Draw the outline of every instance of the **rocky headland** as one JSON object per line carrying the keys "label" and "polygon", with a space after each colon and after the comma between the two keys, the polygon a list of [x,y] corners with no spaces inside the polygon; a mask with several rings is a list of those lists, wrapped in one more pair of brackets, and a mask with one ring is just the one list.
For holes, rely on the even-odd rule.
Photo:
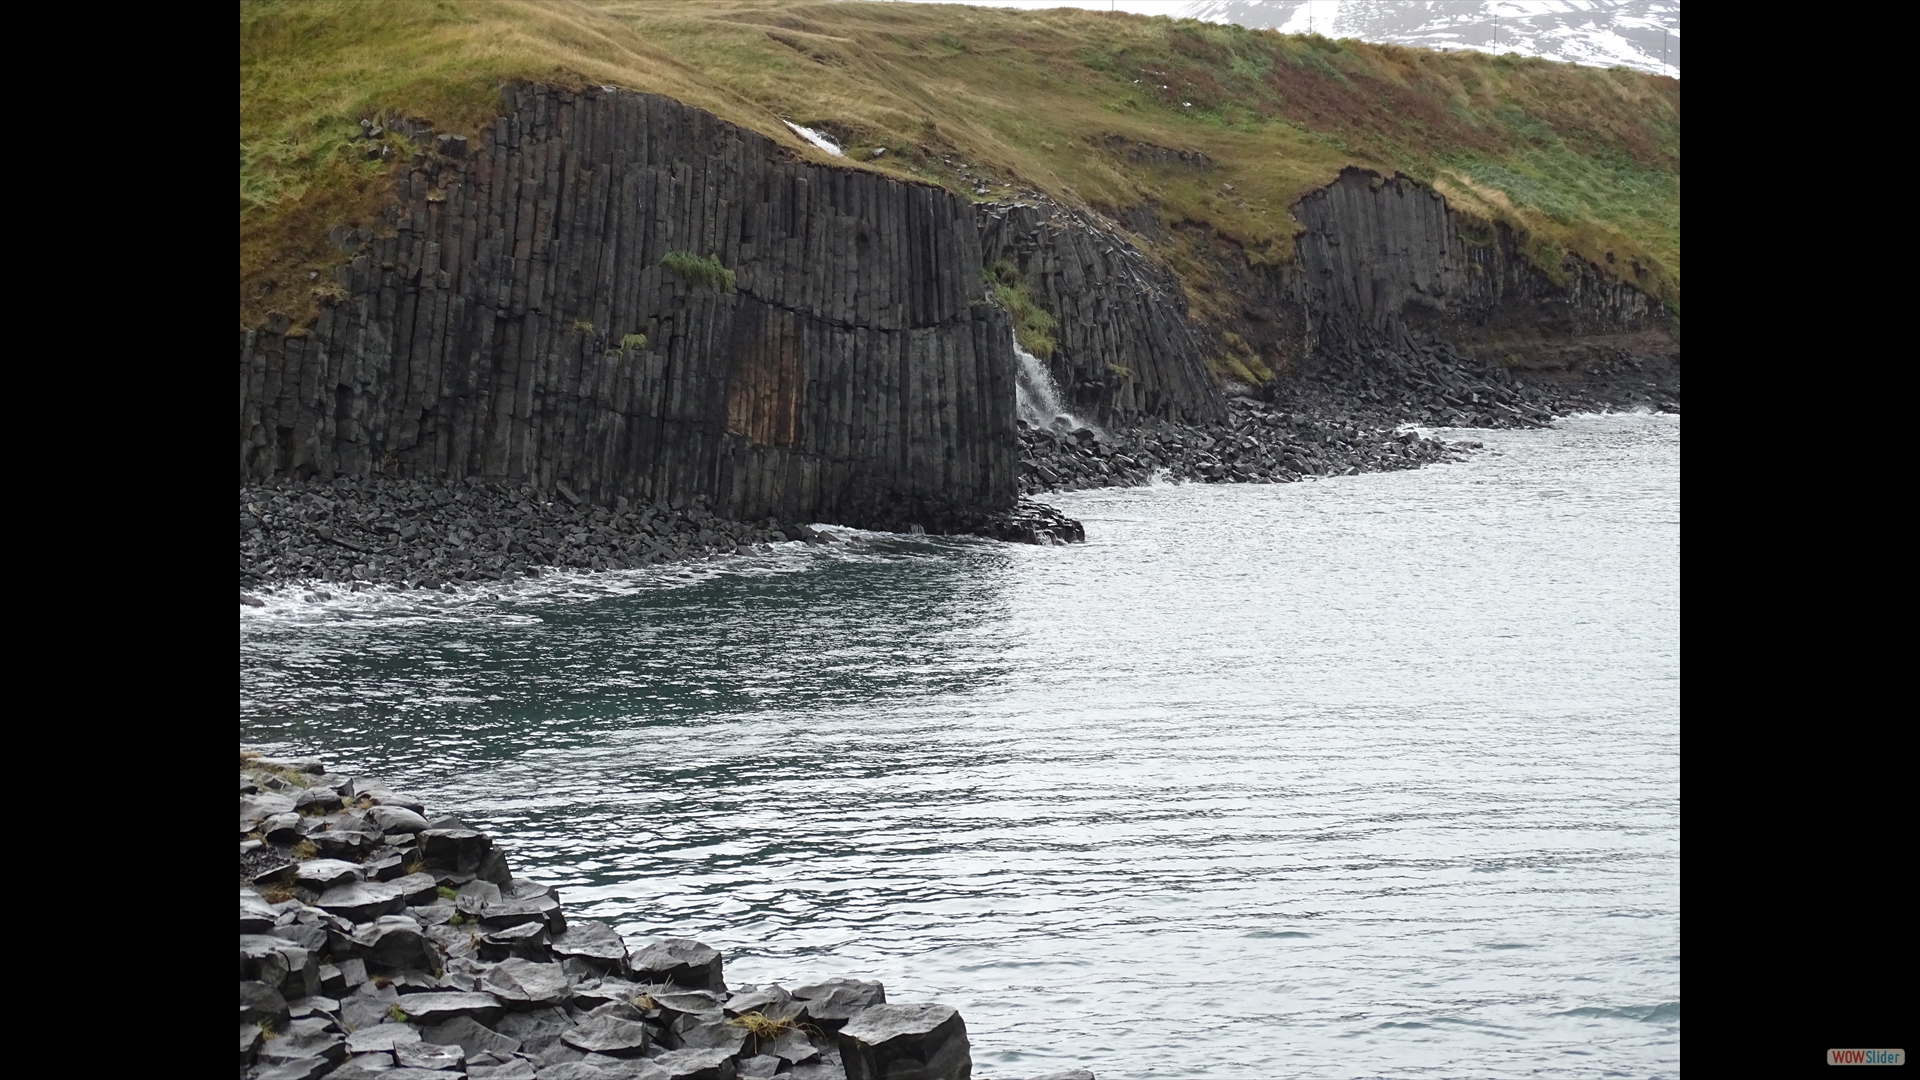
{"label": "rocky headland", "polygon": [[[799,986],[728,985],[720,952],[694,940],[671,938],[631,945],[605,922],[567,917],[555,889],[514,875],[494,838],[369,778],[332,773],[317,759],[271,759],[242,750],[240,786],[240,1074],[243,1080],[710,1080],[970,1080],[973,1069],[966,1024],[949,1005],[891,1003],[879,982],[834,977]],[[1082,1069],[1039,1080],[1094,1080]]]}

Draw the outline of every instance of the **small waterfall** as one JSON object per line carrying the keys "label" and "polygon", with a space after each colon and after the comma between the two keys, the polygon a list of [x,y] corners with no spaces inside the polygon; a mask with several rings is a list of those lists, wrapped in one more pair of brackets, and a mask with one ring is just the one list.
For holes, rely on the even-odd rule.
{"label": "small waterfall", "polygon": [[837,156],[845,156],[839,146],[820,132],[794,123],[790,121],[782,120],[784,124],[801,137],[813,145],[830,154]]}
{"label": "small waterfall", "polygon": [[1013,347],[1018,363],[1016,382],[1018,415],[1029,427],[1040,430],[1052,430],[1064,433],[1083,427],[1094,426],[1066,410],[1060,402],[1058,392],[1043,362],[1020,347],[1016,340]]}

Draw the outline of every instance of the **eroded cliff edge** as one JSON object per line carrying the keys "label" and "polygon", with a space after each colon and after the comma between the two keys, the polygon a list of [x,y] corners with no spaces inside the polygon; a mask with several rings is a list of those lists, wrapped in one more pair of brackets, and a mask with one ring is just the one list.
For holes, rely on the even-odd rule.
{"label": "eroded cliff edge", "polygon": [[[505,114],[476,141],[442,137],[400,182],[390,235],[337,234],[345,260],[312,327],[276,324],[241,335],[241,480],[389,474],[569,487],[591,502],[704,503],[731,519],[837,520],[877,528],[940,527],[1011,507],[1017,456],[1010,323],[983,295],[979,233],[972,204],[939,188],[798,161],[770,140],[664,97],[616,90],[569,91],[530,86],[507,90]],[[713,255],[732,278],[679,274],[661,261],[676,252],[681,266]]]}

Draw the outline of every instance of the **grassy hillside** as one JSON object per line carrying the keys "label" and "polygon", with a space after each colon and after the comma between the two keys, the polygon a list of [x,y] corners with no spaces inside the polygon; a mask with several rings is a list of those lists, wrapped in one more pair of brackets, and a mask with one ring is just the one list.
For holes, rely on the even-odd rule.
{"label": "grassy hillside", "polygon": [[[330,225],[371,221],[409,147],[396,135],[393,163],[366,160],[358,121],[385,116],[423,117],[440,130],[473,133],[498,110],[498,86],[511,79],[619,86],[674,96],[824,160],[943,184],[970,197],[1000,198],[1029,189],[1113,215],[1151,203],[1164,223],[1197,223],[1240,245],[1251,263],[1286,261],[1297,226],[1286,207],[1351,163],[1432,182],[1461,210],[1516,226],[1543,267],[1570,249],[1602,266],[1649,268],[1644,286],[1679,307],[1679,84],[1673,79],[1509,56],[1442,53],[1081,9],[1025,12],[942,5],[749,0],[243,0],[240,12],[240,192],[242,321],[303,302],[290,287],[265,294],[267,282],[294,283],[332,262],[323,240]],[[849,156],[832,160],[786,130],[782,118],[838,135]],[[1205,267],[1167,238],[1156,251],[1193,285]]]}

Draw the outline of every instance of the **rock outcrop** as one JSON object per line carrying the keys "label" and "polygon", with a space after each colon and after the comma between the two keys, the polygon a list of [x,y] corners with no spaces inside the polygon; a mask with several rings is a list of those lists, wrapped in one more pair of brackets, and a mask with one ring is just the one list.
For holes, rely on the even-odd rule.
{"label": "rock outcrop", "polygon": [[475,142],[443,136],[414,158],[386,230],[335,234],[344,259],[312,327],[277,321],[240,336],[240,478],[385,475],[567,487],[595,504],[706,501],[730,519],[834,520],[869,528],[936,527],[1012,507],[1016,454],[1011,334],[1005,313],[984,299],[978,229],[971,203],[937,188],[797,160],[769,139],[667,98],[621,90],[509,89],[504,114]]}
{"label": "rock outcrop", "polygon": [[1101,425],[1120,426],[1151,418],[1177,423],[1211,423],[1225,418],[1225,398],[1207,368],[1204,343],[1187,317],[1187,301],[1178,283],[1111,228],[1048,203],[986,207],[980,216],[982,254],[989,267],[1004,262],[1016,269],[1034,300],[1055,319],[1057,346],[1046,365],[1066,404]]}
{"label": "rock outcrop", "polygon": [[948,1005],[889,1003],[879,982],[834,978],[793,988],[727,984],[720,952],[696,941],[671,937],[634,950],[605,923],[566,917],[554,889],[516,876],[492,838],[370,779],[334,774],[315,759],[272,759],[241,752],[240,1069],[242,1080],[366,1080],[733,1080],[737,1077],[789,1080],[970,1080],[973,1064],[964,1020]]}

